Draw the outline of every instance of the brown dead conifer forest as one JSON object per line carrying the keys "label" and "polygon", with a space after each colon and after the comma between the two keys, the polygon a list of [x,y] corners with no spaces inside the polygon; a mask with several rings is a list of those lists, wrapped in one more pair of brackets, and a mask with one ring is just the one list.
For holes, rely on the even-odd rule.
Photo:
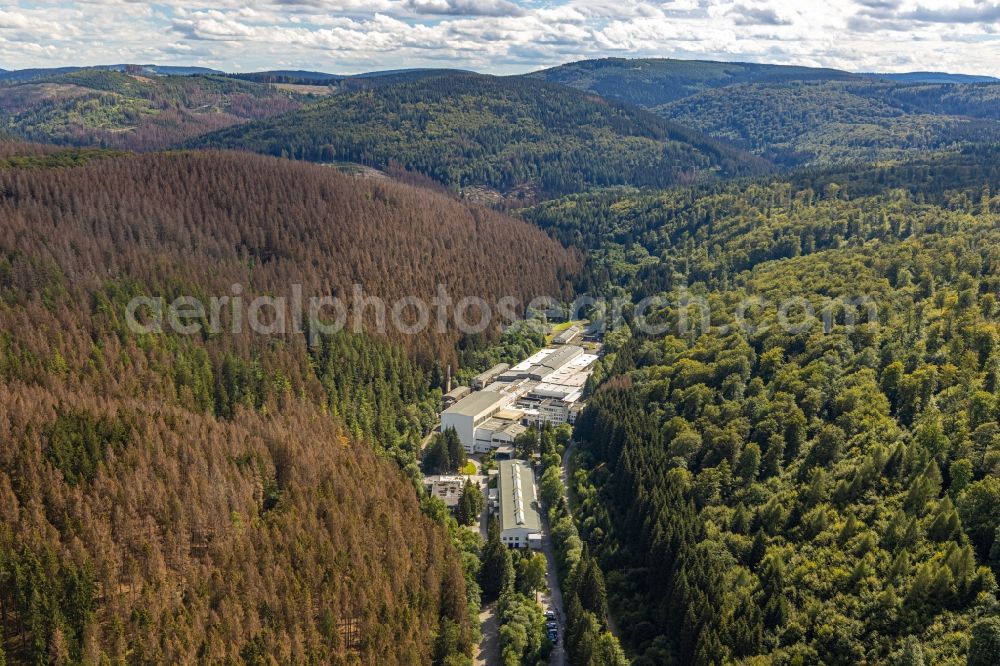
{"label": "brown dead conifer forest", "polygon": [[436,403],[427,368],[452,362],[458,331],[412,336],[341,333],[311,349],[303,335],[133,333],[124,323],[124,305],[135,295],[231,295],[231,284],[243,285],[243,296],[284,294],[296,282],[307,295],[349,295],[355,282],[375,296],[431,298],[441,282],[453,298],[560,295],[580,259],[525,223],[421,189],[382,180],[353,178],[326,167],[231,153],[86,154],[9,143],[4,148],[0,184],[0,637],[9,662],[58,663],[267,663],[419,663],[429,661],[436,637],[447,632],[459,650],[469,652],[472,637],[462,565],[443,527],[426,516],[404,470],[426,425],[412,403]]}

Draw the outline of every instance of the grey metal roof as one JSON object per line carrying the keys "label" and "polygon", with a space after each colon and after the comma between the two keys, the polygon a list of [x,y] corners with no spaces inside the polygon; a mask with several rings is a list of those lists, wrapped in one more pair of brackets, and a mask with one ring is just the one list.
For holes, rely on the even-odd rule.
{"label": "grey metal roof", "polygon": [[509,369],[510,365],[506,363],[500,363],[485,371],[477,376],[473,379],[481,381],[487,381],[491,378]]}
{"label": "grey metal roof", "polygon": [[533,473],[528,463],[521,460],[506,460],[498,462],[498,482],[500,493],[500,506],[501,530],[517,529],[521,528],[540,532],[541,523]]}
{"label": "grey metal roof", "polygon": [[460,400],[443,412],[443,414],[461,415],[474,417],[487,410],[506,399],[506,396],[492,391],[478,391],[471,394]]}
{"label": "grey metal roof", "polygon": [[502,431],[515,437],[521,434],[526,431],[526,427],[516,422],[510,422],[502,428]]}
{"label": "grey metal roof", "polygon": [[575,326],[571,326],[558,334],[553,338],[553,342],[558,343],[566,343],[570,341],[580,333],[579,327]]}
{"label": "grey metal roof", "polygon": [[524,373],[529,377],[533,377],[540,378],[552,373],[565,365],[575,358],[583,353],[583,348],[573,345],[566,345],[560,347],[532,366]]}

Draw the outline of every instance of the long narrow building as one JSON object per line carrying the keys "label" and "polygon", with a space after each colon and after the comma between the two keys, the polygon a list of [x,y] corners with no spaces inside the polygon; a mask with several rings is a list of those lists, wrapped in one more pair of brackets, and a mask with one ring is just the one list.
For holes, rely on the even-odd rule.
{"label": "long narrow building", "polygon": [[505,460],[498,463],[498,481],[501,529],[501,541],[510,548],[541,548],[541,523],[539,505],[533,473],[529,464],[522,460]]}

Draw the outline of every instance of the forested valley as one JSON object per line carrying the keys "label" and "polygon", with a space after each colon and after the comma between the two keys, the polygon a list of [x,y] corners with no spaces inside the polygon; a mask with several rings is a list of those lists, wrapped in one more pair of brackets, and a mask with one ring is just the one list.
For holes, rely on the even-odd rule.
{"label": "forested valley", "polygon": [[[602,59],[506,77],[445,70],[404,70],[347,77],[295,70],[185,76],[79,68],[0,75],[0,664],[278,663],[471,665],[480,640],[479,610],[494,603],[503,666],[539,666],[561,650],[573,666],[993,665],[1000,663],[1000,126],[997,79],[939,74],[878,75],[817,68],[654,59]],[[444,286],[451,304],[476,296],[497,314],[501,301],[552,296],[561,308],[582,294],[625,303],[620,321],[602,306],[562,325],[608,322],[575,426],[529,428],[510,443],[517,457],[534,459],[550,555],[510,553],[496,529],[475,530],[489,493],[466,482],[454,513],[427,489],[423,475],[460,473],[471,463],[455,429],[436,433],[444,393],[499,363],[515,364],[554,341],[550,322],[463,332],[450,316],[408,334],[365,299],[435,301]],[[326,332],[336,313],[284,320],[265,309],[262,335],[231,309],[260,297],[290,304],[297,294],[348,303],[341,330]],[[226,300],[219,314],[193,311],[161,332],[129,325],[128,305],[143,296]],[[534,597],[548,585],[544,563],[561,586],[565,608],[552,635]],[[162,323],[147,302],[139,324]]]}

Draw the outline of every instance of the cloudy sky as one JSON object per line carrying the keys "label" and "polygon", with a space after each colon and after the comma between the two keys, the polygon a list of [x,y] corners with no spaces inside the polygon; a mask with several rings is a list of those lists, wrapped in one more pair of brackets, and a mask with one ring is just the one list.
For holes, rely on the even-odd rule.
{"label": "cloudy sky", "polygon": [[0,2],[0,69],[128,62],[204,65],[232,72],[295,67],[347,74],[378,69],[431,66],[459,67],[494,73],[516,73],[579,59],[606,56],[703,58],[837,67],[855,71],[942,70],[1000,75],[1000,0],[246,0],[192,0],[151,3],[122,0],[87,0],[83,2]]}

